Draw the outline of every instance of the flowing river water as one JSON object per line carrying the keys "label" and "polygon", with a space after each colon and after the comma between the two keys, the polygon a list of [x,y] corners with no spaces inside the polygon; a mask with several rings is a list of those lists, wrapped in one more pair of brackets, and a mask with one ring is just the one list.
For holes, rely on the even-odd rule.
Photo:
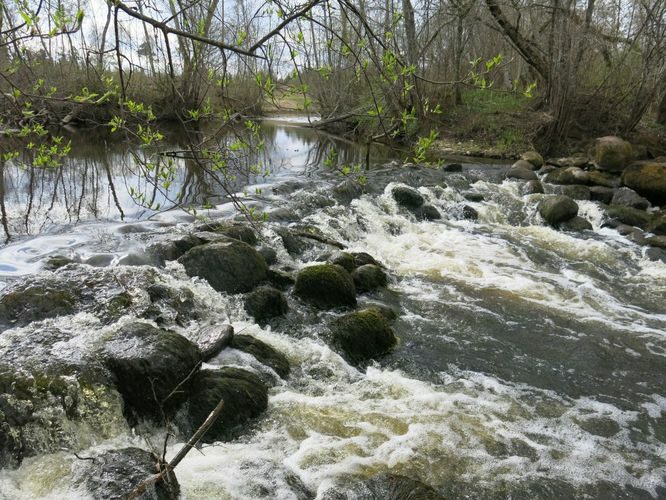
{"label": "flowing river water", "polygon": [[[322,164],[334,148],[341,164],[364,163],[366,149],[286,122],[265,122],[265,162],[272,167],[269,177],[252,176],[237,179],[248,203],[264,210],[289,209],[298,223],[306,223],[353,251],[368,252],[387,267],[391,280],[387,290],[362,296],[360,303],[382,302],[400,312],[393,328],[400,341],[395,351],[362,371],[351,366],[322,340],[321,332],[334,313],[315,313],[291,297],[288,317],[262,327],[249,318],[238,296],[216,293],[205,281],[189,279],[176,261],[159,270],[162,280],[189,287],[207,311],[205,321],[226,322],[285,353],[293,369],[286,381],[274,376],[267,412],[238,439],[192,451],[176,469],[184,499],[323,498],[373,498],[354,488],[360,479],[387,472],[420,480],[448,498],[666,498],[666,263],[646,259],[643,249],[603,225],[603,211],[593,202],[579,202],[581,214],[593,224],[593,231],[561,232],[544,225],[535,209],[539,194],[522,196],[518,183],[500,180],[507,165],[468,163],[461,173],[434,174],[426,168],[386,166],[393,154],[373,148],[366,193],[344,202],[329,196],[342,179]],[[129,186],[141,187],[121,144],[84,150],[59,172],[5,171],[5,204],[14,240],[0,249],[0,287],[40,272],[49,256],[63,254],[97,267],[140,263],[141,250],[151,241],[191,231],[192,217],[177,211],[154,213],[131,202]],[[80,461],[69,451],[27,458],[18,469],[0,471],[0,499],[88,498],[73,481]],[[184,165],[175,183],[190,203],[209,203],[211,217],[235,216],[230,203],[191,166]],[[393,185],[412,184],[443,216],[442,220],[420,221],[400,209],[390,194]],[[89,455],[101,450],[163,442],[161,429],[133,433],[120,424],[115,438],[95,441],[78,455]],[[270,222],[259,230],[285,268],[299,269],[323,251],[315,246],[295,258],[288,253]],[[240,351],[227,349],[209,363],[271,371]],[[88,312],[45,320],[54,326],[66,324],[82,331],[101,328]],[[477,221],[459,216],[465,204],[479,212]],[[199,327],[195,323],[176,327],[186,337]],[[183,444],[172,442],[166,453],[172,457]]]}

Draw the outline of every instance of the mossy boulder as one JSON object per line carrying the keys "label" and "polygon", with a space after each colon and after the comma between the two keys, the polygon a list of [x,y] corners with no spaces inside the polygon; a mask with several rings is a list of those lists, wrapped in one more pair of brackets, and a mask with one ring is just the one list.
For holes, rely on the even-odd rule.
{"label": "mossy boulder", "polygon": [[591,201],[598,201],[605,204],[609,204],[613,197],[615,190],[608,187],[595,185],[589,188],[590,196]]}
{"label": "mossy boulder", "polygon": [[616,220],[624,224],[645,229],[651,221],[652,217],[648,212],[631,207],[619,205],[612,205],[606,208],[606,213],[610,219]]}
{"label": "mossy boulder", "polygon": [[191,249],[178,260],[184,267],[187,275],[204,278],[216,291],[232,293],[248,292],[266,278],[267,266],[262,256],[252,247],[246,243],[236,240],[230,240],[210,243]]}
{"label": "mossy boulder", "polygon": [[219,417],[204,435],[202,441],[207,443],[232,439],[241,433],[245,424],[266,410],[268,402],[268,389],[258,376],[248,371],[230,367],[225,367],[215,370],[201,370],[192,377],[191,388],[186,409],[181,427],[189,434],[197,430],[221,400],[224,400],[224,406]]}
{"label": "mossy boulder", "polygon": [[186,384],[187,379],[201,361],[201,353],[196,345],[184,337],[174,332],[159,329],[147,323],[135,322],[124,325],[106,341],[102,354],[106,365],[113,375],[116,387],[122,395],[126,405],[126,414],[132,418],[146,418],[160,423],[164,413],[177,407],[182,400],[182,391],[173,391],[181,384]]}
{"label": "mossy boulder", "polygon": [[573,185],[566,185],[558,186],[558,193],[569,197],[575,200],[591,200],[591,194],[590,190],[587,186],[579,185],[571,184]]}
{"label": "mossy boulder", "polygon": [[31,279],[18,283],[5,289],[0,292],[0,330],[12,326],[21,326],[36,321],[58,316],[71,314],[76,311],[80,298],[79,290],[71,288],[67,282],[56,280]]}
{"label": "mossy boulder", "polygon": [[348,252],[341,251],[335,253],[329,258],[329,262],[340,266],[347,270],[348,272],[352,272],[356,267],[356,263],[353,255]]}
{"label": "mossy boulder", "polygon": [[569,197],[563,195],[547,196],[539,203],[538,208],[539,213],[548,224],[555,225],[573,218],[578,214],[578,205]]}
{"label": "mossy boulder", "polygon": [[554,184],[566,185],[577,184],[585,185],[590,183],[589,173],[578,167],[568,167],[555,170],[549,173],[543,178],[543,182]]}
{"label": "mossy boulder", "polygon": [[666,214],[662,213],[658,215],[654,215],[647,227],[648,231],[657,235],[666,235]]}
{"label": "mossy boulder", "polygon": [[423,196],[416,190],[407,186],[395,186],[391,189],[391,193],[394,199],[399,206],[409,209],[416,209],[421,207],[425,202]]}
{"label": "mossy boulder", "polygon": [[331,327],[333,345],[340,350],[343,356],[351,363],[355,365],[360,365],[372,359],[376,359],[391,350],[397,344],[397,339],[387,320],[377,308],[368,308],[347,314],[333,321]]}
{"label": "mossy boulder", "polygon": [[592,230],[593,228],[592,224],[586,219],[580,216],[576,216],[560,224],[559,228],[566,231],[570,231],[575,232],[587,230]]}
{"label": "mossy boulder", "polygon": [[352,276],[357,292],[362,293],[385,287],[388,283],[388,277],[382,268],[373,264],[367,264],[357,268],[352,272]]}
{"label": "mossy boulder", "polygon": [[262,286],[249,293],[245,299],[244,308],[257,322],[263,322],[272,318],[285,315],[288,312],[289,308],[286,298],[280,290],[269,286]]}
{"label": "mossy boulder", "polygon": [[189,234],[176,239],[159,241],[148,246],[145,252],[155,264],[162,266],[168,261],[176,260],[193,247],[206,243],[196,236]]}
{"label": "mossy boulder", "polygon": [[[109,450],[95,457],[84,469],[81,482],[93,498],[102,498],[110,500],[126,500],[140,484],[157,472],[158,457],[153,453],[134,447],[115,450]],[[167,480],[161,481],[149,486],[145,492],[134,498],[138,500],[174,500],[179,498],[179,485],[173,470],[168,476]]]}
{"label": "mossy boulder", "polygon": [[365,252],[351,252],[354,259],[356,267],[359,267],[367,264],[371,264],[383,267],[382,264],[369,254]]}
{"label": "mossy boulder", "polygon": [[320,264],[307,267],[301,270],[297,276],[293,292],[298,297],[322,309],[329,309],[344,306],[355,306],[356,302],[354,281],[348,271],[339,265],[331,264]]}
{"label": "mossy boulder", "polygon": [[596,139],[594,146],[594,157],[597,167],[601,170],[613,172],[620,172],[632,161],[633,155],[632,147],[630,143],[616,136],[607,136]]}
{"label": "mossy boulder", "polygon": [[544,160],[542,156],[538,152],[534,151],[527,151],[521,155],[520,159],[527,162],[531,164],[533,170],[537,170],[544,165]]}
{"label": "mossy boulder", "polygon": [[623,172],[622,179],[622,183],[626,186],[634,190],[654,204],[660,206],[666,206],[666,163],[647,162],[630,166]]}
{"label": "mossy boulder", "polygon": [[231,343],[231,347],[250,354],[263,364],[273,369],[280,377],[285,378],[289,375],[290,367],[288,360],[284,355],[269,345],[249,335],[236,335]]}
{"label": "mossy boulder", "polygon": [[621,182],[619,176],[608,172],[604,172],[597,170],[592,170],[588,172],[589,184],[595,186],[601,186],[609,188],[615,188],[619,187]]}

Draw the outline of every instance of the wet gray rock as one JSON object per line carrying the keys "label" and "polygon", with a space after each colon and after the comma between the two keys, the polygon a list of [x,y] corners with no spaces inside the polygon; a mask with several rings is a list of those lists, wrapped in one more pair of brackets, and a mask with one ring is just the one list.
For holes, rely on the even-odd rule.
{"label": "wet gray rock", "polygon": [[273,248],[266,246],[261,246],[258,250],[259,254],[264,258],[264,260],[269,267],[277,263],[278,258],[277,257],[277,252]]}
{"label": "wet gray rock", "polygon": [[[484,195],[481,193],[470,191],[462,193],[464,198],[468,201],[475,202],[480,202],[484,201]],[[530,182],[534,182],[532,181],[528,181],[528,183]]]}
{"label": "wet gray rock", "polygon": [[146,252],[157,265],[163,266],[166,261],[171,261],[176,260],[189,250],[204,243],[201,239],[193,235],[189,234],[176,239],[161,241],[151,244],[146,248]]}
{"label": "wet gray rock", "polygon": [[340,202],[346,204],[350,203],[353,199],[360,198],[367,190],[366,186],[352,179],[346,179],[333,187],[332,192],[333,196]]}
{"label": "wet gray rock", "polygon": [[621,181],[618,175],[607,172],[600,171],[596,170],[592,170],[588,172],[589,180],[589,184],[595,186],[601,186],[611,188],[616,188],[620,186]]}
{"label": "wet gray rock", "polygon": [[648,231],[657,235],[666,235],[666,216],[663,212],[659,215],[653,215],[652,219],[647,226]]}
{"label": "wet gray rock", "polygon": [[461,214],[463,219],[472,220],[478,220],[479,216],[479,214],[477,210],[472,207],[468,205],[464,205],[461,210]]}
{"label": "wet gray rock", "polygon": [[352,276],[357,292],[362,293],[385,287],[388,283],[388,277],[382,268],[373,264],[366,264],[357,268],[352,272]]}
{"label": "wet gray rock", "polygon": [[618,205],[632,207],[641,210],[645,210],[650,206],[650,202],[645,198],[641,196],[632,189],[626,187],[622,187],[616,190],[611,201],[611,205]]}
{"label": "wet gray rock", "polygon": [[61,255],[55,255],[50,257],[49,257],[44,265],[44,269],[53,271],[60,268],[70,264],[78,262],[78,260],[67,256]]}
{"label": "wet gray rock", "polygon": [[438,220],[442,218],[442,217],[438,209],[432,205],[428,204],[424,204],[418,211],[415,215],[421,220],[429,220],[427,221]]}
{"label": "wet gray rock", "polygon": [[513,179],[530,181],[533,180],[538,180],[536,173],[532,170],[532,166],[527,162],[523,162],[527,165],[525,165],[521,162],[517,162],[506,172],[505,177],[508,179]]}
{"label": "wet gray rock", "polygon": [[114,376],[116,387],[123,397],[126,405],[126,414],[133,418],[146,418],[160,423],[166,413],[178,406],[183,399],[182,392],[174,391],[180,384],[186,384],[188,377],[201,362],[201,353],[196,345],[177,333],[156,328],[147,323],[135,322],[123,326],[105,343],[102,356],[105,364]]}
{"label": "wet gray rock", "polygon": [[297,213],[293,210],[289,208],[284,207],[280,207],[269,211],[268,214],[268,220],[275,222],[296,222],[300,220],[300,218]]}
{"label": "wet gray rock", "polygon": [[645,250],[645,257],[652,261],[658,261],[666,263],[666,250],[664,249],[654,247],[650,247]]}
{"label": "wet gray rock", "polygon": [[244,306],[246,311],[258,322],[261,323],[272,318],[285,315],[288,312],[289,308],[286,298],[280,290],[269,286],[261,286],[256,289],[247,295]]}
{"label": "wet gray rock", "polygon": [[586,219],[580,216],[576,216],[560,224],[559,228],[563,230],[568,231],[576,232],[586,230],[592,230],[593,228],[592,224]]}
{"label": "wet gray rock", "polygon": [[267,273],[267,281],[273,286],[281,290],[285,290],[294,285],[295,283],[295,279],[293,275],[289,272],[282,270],[269,269]]}
{"label": "wet gray rock", "polygon": [[591,193],[588,187],[581,185],[562,185],[564,186],[559,186],[558,193],[567,196],[575,200],[591,200]]}
{"label": "wet gray rock", "polygon": [[225,242],[216,242],[196,247],[190,250],[178,260],[184,267],[186,272],[189,276],[196,276],[206,279],[214,289],[221,292],[236,293],[249,291],[266,278],[267,266],[263,258],[256,250],[246,243],[236,240],[232,240]]}
{"label": "wet gray rock", "polygon": [[547,196],[539,203],[538,208],[539,213],[548,224],[555,225],[564,222],[576,216],[578,212],[578,205],[569,197],[563,195]]}
{"label": "wet gray rock", "polygon": [[336,483],[322,493],[320,497],[323,500],[345,500],[353,498],[367,500],[442,500],[446,498],[431,487],[417,480],[396,474],[382,473],[367,479],[360,479],[346,478],[344,482]]}
{"label": "wet gray rock", "polygon": [[231,347],[250,354],[263,364],[272,368],[282,379],[287,378],[290,372],[290,366],[288,360],[283,354],[267,344],[249,335],[236,335],[231,343]]}
{"label": "wet gray rock", "polygon": [[369,254],[364,252],[352,252],[352,256],[354,257],[356,268],[368,264],[372,264],[378,266],[383,267],[382,264]]}
{"label": "wet gray rock", "polygon": [[[91,496],[97,499],[126,500],[135,489],[144,481],[157,472],[158,457],[152,453],[138,448],[126,448],[115,450],[110,450],[98,456],[86,467],[82,478],[79,482],[83,483]],[[142,494],[135,498],[139,500],[174,500],[179,498],[179,485],[175,475],[172,471],[166,479],[151,486]]]}
{"label": "wet gray rock", "polygon": [[248,224],[226,221],[217,221],[213,222],[205,223],[196,227],[195,230],[201,232],[210,232],[225,236],[229,238],[241,241],[250,245],[255,245],[257,242],[257,237],[255,231]]}
{"label": "wet gray rock", "polygon": [[75,312],[81,298],[80,290],[72,289],[66,281],[30,278],[28,280],[14,284],[0,292],[0,324],[5,328],[24,325],[30,322],[58,316],[71,314]]}
{"label": "wet gray rock", "polygon": [[589,188],[590,192],[590,199],[594,201],[598,201],[605,204],[610,204],[614,194],[614,189],[609,187],[594,185]]}
{"label": "wet gray rock", "polygon": [[236,368],[225,367],[215,370],[200,370],[192,378],[187,406],[177,420],[185,434],[189,435],[199,428],[220,401],[224,399],[224,407],[219,417],[202,438],[202,442],[208,443],[232,439],[240,434],[245,426],[253,419],[259,416],[267,408],[268,398],[268,389],[258,376],[248,371]]}
{"label": "wet gray rock", "polygon": [[463,168],[462,164],[456,163],[445,164],[442,168],[445,172],[462,172]]}
{"label": "wet gray rock", "polygon": [[331,264],[321,264],[307,267],[301,270],[297,276],[293,292],[298,297],[322,309],[329,309],[342,306],[355,306],[356,302],[354,281],[348,271],[339,265]]}
{"label": "wet gray rock", "polygon": [[425,201],[422,195],[415,189],[405,186],[396,186],[392,188],[391,194],[399,206],[409,209],[417,209],[424,205]]}
{"label": "wet gray rock", "polygon": [[360,365],[372,359],[376,359],[390,351],[397,344],[397,339],[387,320],[381,312],[375,308],[369,308],[347,314],[333,321],[331,325],[332,343],[352,365]]}
{"label": "wet gray rock", "polygon": [[234,335],[234,330],[232,326],[224,324],[216,325],[210,324],[202,327],[193,335],[192,340],[200,350],[202,361],[206,362],[218,355],[223,349],[230,345]]}
{"label": "wet gray rock", "polygon": [[526,182],[523,186],[521,191],[523,195],[527,195],[534,194],[544,193],[544,189],[542,183],[538,180],[531,180]]}

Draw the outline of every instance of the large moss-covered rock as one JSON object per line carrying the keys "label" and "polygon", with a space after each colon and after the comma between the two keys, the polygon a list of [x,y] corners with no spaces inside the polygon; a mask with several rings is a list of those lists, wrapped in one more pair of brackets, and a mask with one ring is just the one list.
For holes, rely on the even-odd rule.
{"label": "large moss-covered rock", "polygon": [[123,400],[115,389],[112,378],[96,354],[98,332],[75,326],[69,329],[39,326],[13,330],[0,335],[0,468],[18,466],[25,457],[66,449],[77,450],[94,445],[97,441],[107,439],[127,431],[127,424],[123,415]]}
{"label": "large moss-covered rock", "polygon": [[188,276],[196,276],[206,279],[214,289],[221,292],[236,293],[249,291],[266,278],[267,267],[263,258],[256,250],[246,243],[236,240],[210,243],[192,249],[177,260],[184,266]]}
{"label": "large moss-covered rock", "polygon": [[538,206],[538,211],[545,221],[552,225],[556,225],[562,222],[564,222],[576,216],[578,212],[578,205],[569,197],[562,195],[557,195],[555,196],[549,196],[543,199]]}
{"label": "large moss-covered rock", "polygon": [[328,309],[343,306],[356,306],[355,289],[354,282],[351,276],[343,267],[333,264],[320,264],[307,267],[301,270],[297,276],[293,292],[298,297],[323,309]]}
{"label": "large moss-covered rock", "polygon": [[135,322],[123,326],[105,342],[103,353],[106,365],[113,374],[117,389],[121,393],[126,404],[126,413],[130,416],[160,421],[164,413],[174,409],[183,400],[182,391],[173,391],[180,385],[186,383],[188,377],[201,361],[201,353],[195,344],[177,333],[156,328],[147,323]]}
{"label": "large moss-covered rock", "polygon": [[76,311],[80,296],[80,290],[72,289],[65,281],[53,280],[30,279],[3,290],[0,296],[0,330],[12,326],[20,326],[35,321],[58,316],[70,314]]}
{"label": "large moss-covered rock", "polygon": [[224,400],[224,407],[219,417],[202,438],[202,441],[207,443],[230,439],[238,435],[248,421],[259,416],[267,408],[268,400],[268,391],[266,385],[254,374],[248,371],[229,367],[225,367],[217,370],[202,370],[193,375],[186,412],[182,426],[190,433],[199,428],[220,400]]}
{"label": "large moss-covered rock", "polygon": [[288,360],[284,355],[269,345],[249,335],[236,335],[231,343],[231,347],[253,355],[258,361],[273,369],[280,377],[285,378],[289,375],[290,367]]}
{"label": "large moss-covered rock", "polygon": [[331,325],[332,341],[333,345],[341,351],[343,356],[352,364],[359,365],[381,356],[386,353],[397,343],[397,339],[387,320],[377,308],[368,308],[347,314],[333,321]]}
{"label": "large moss-covered rock", "polygon": [[615,188],[619,187],[621,182],[619,175],[601,171],[596,170],[592,170],[588,172],[589,184],[595,186],[601,186],[609,188]]}
{"label": "large moss-covered rock", "polygon": [[650,162],[630,166],[623,172],[622,179],[622,183],[626,186],[634,190],[641,195],[645,197],[655,205],[662,206],[666,206],[666,163],[648,163]]}
{"label": "large moss-covered rock", "polygon": [[245,300],[245,309],[257,322],[262,322],[277,316],[283,316],[288,312],[289,308],[286,298],[280,290],[269,286],[262,286],[249,293]]}
{"label": "large moss-covered rock", "polygon": [[249,225],[235,222],[225,221],[212,221],[214,222],[205,223],[200,225],[195,228],[198,231],[218,233],[232,239],[234,239],[253,245],[257,244],[257,237],[255,232]]}
{"label": "large moss-covered rock", "polygon": [[348,252],[341,251],[333,254],[329,259],[329,263],[339,265],[344,268],[349,272],[352,272],[356,267],[356,263],[353,255]]}
{"label": "large moss-covered rock", "polygon": [[[158,457],[152,453],[138,448],[125,448],[116,450],[109,450],[98,456],[85,468],[80,481],[94,498],[113,500],[126,500],[142,482],[157,473]],[[175,475],[172,471],[164,480],[151,485],[141,494],[133,498],[137,500],[176,500],[179,496],[179,485]]]}
{"label": "large moss-covered rock", "polygon": [[381,267],[373,264],[367,264],[357,268],[352,272],[352,276],[357,292],[362,293],[385,287],[388,283],[388,277]]}
{"label": "large moss-covered rock", "polygon": [[619,137],[613,136],[607,136],[596,139],[594,147],[594,156],[597,167],[601,170],[616,172],[622,171],[629,163],[632,159],[633,152],[631,144]]}

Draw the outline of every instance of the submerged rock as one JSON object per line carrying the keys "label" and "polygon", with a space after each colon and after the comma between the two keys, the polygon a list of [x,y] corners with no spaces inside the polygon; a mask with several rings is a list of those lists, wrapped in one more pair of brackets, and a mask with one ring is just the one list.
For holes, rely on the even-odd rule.
{"label": "submerged rock", "polygon": [[[115,450],[111,450],[95,457],[91,464],[86,467],[82,482],[93,498],[102,498],[112,500],[126,500],[142,482],[158,472],[157,464],[159,459],[153,453],[137,448],[126,448]],[[179,496],[179,485],[175,475],[172,471],[161,481],[148,487],[145,493],[133,498],[137,500],[176,500]]]}
{"label": "submerged rock", "polygon": [[190,434],[200,427],[210,413],[216,407],[220,400],[224,400],[224,407],[219,417],[202,438],[203,442],[209,443],[217,441],[230,439],[238,435],[242,430],[243,425],[251,419],[258,417],[267,408],[268,398],[268,391],[266,385],[260,380],[258,376],[248,371],[236,368],[224,367],[216,370],[201,370],[192,377],[191,388],[182,426]]}
{"label": "submerged rock", "polygon": [[647,162],[630,166],[623,172],[622,179],[622,183],[626,186],[634,190],[639,194],[645,197],[654,204],[660,206],[666,205],[666,163]]}
{"label": "submerged rock", "polygon": [[428,204],[425,204],[421,207],[413,211],[417,219],[429,221],[434,220],[438,220],[442,218],[442,217],[438,209],[432,205]]}
{"label": "submerged rock", "polygon": [[285,378],[289,375],[290,367],[288,360],[284,355],[269,345],[249,335],[236,335],[231,343],[231,347],[250,354],[263,364],[273,369],[281,378]]}
{"label": "submerged rock", "polygon": [[356,305],[355,289],[354,282],[351,276],[343,267],[333,264],[321,264],[307,267],[301,270],[297,276],[293,292],[298,297],[323,309],[328,309],[343,306],[352,306]]}
{"label": "submerged rock", "polygon": [[114,376],[116,387],[122,395],[127,407],[125,412],[130,416],[159,421],[163,418],[163,414],[174,408],[183,400],[182,391],[175,391],[179,385],[186,384],[188,378],[201,361],[201,353],[195,344],[177,333],[156,328],[147,323],[135,322],[121,327],[105,344],[103,352],[105,363]]}
{"label": "submerged rock", "polygon": [[522,190],[522,194],[525,195],[544,193],[544,189],[542,183],[538,180],[530,180],[523,185]]}
{"label": "submerged rock", "polygon": [[266,278],[267,267],[263,258],[256,250],[246,243],[235,240],[224,242],[216,242],[196,247],[190,250],[178,260],[184,266],[188,276],[196,276],[206,279],[214,289],[221,292],[236,293],[249,291]]}
{"label": "submerged rock", "polygon": [[560,224],[560,229],[567,231],[575,231],[592,230],[593,228],[592,224],[586,219],[580,216],[576,216]]}
{"label": "submerged rock", "polygon": [[381,267],[373,264],[366,264],[359,267],[352,272],[352,276],[357,292],[361,293],[370,291],[384,287],[388,284],[388,277]]}
{"label": "submerged rock", "polygon": [[335,483],[318,497],[324,500],[344,500],[353,498],[367,500],[444,500],[445,497],[429,486],[417,480],[396,474],[382,473],[367,479],[357,479],[347,478],[339,483]]}
{"label": "submerged rock", "polygon": [[595,141],[594,152],[594,157],[598,168],[605,171],[618,172],[622,171],[629,163],[632,159],[633,152],[631,144],[619,137],[613,136],[600,137]]}
{"label": "submerged rock", "polygon": [[383,355],[396,345],[397,339],[387,320],[377,308],[368,308],[347,314],[333,321],[331,328],[333,345],[342,351],[343,356],[352,364],[359,365]]}
{"label": "submerged rock", "polygon": [[609,218],[631,226],[639,227],[645,229],[651,221],[652,217],[650,214],[643,210],[621,205],[612,205],[606,208],[606,212]]}
{"label": "submerged rock", "polygon": [[462,172],[463,170],[463,166],[459,163],[449,163],[451,164],[446,164],[442,169],[446,172]]}
{"label": "submerged rock", "polygon": [[548,224],[555,225],[564,222],[576,216],[578,212],[578,205],[569,197],[562,195],[558,195],[554,196],[549,196],[545,198],[539,203],[538,208],[540,214]]}
{"label": "submerged rock", "polygon": [[255,232],[249,225],[240,223],[225,221],[216,221],[199,225],[195,229],[199,231],[217,233],[226,237],[244,242],[250,245],[255,245],[257,242],[257,237]]}
{"label": "submerged rock", "polygon": [[289,309],[287,301],[285,297],[280,290],[269,286],[262,286],[249,293],[245,300],[245,310],[258,322],[262,322],[277,316],[281,316],[287,313]]}
{"label": "submerged rock", "polygon": [[0,325],[5,327],[25,325],[33,321],[74,313],[80,301],[80,290],[74,289],[66,282],[57,280],[37,279],[30,279],[9,287],[1,292],[0,301]]}

